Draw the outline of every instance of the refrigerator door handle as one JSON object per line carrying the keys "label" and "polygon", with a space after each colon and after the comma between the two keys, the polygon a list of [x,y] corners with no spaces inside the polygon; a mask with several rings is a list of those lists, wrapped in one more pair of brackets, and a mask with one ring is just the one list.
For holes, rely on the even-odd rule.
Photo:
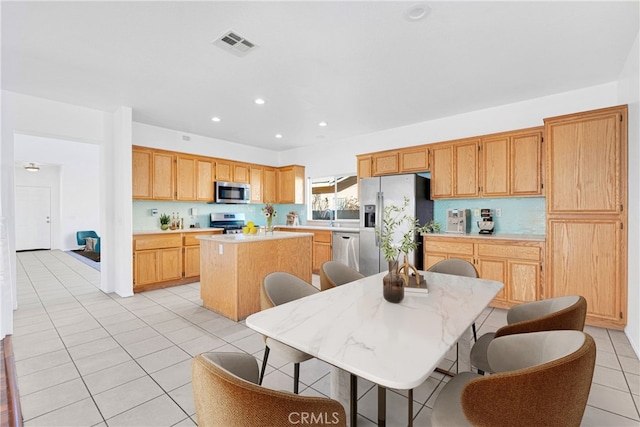
{"label": "refrigerator door handle", "polygon": [[382,192],[378,192],[377,195],[375,217],[376,215],[375,223],[376,231],[375,229],[376,238],[375,236],[376,247],[380,247],[381,243],[380,239],[382,230],[383,220],[382,216],[383,212],[384,201],[384,197]]}

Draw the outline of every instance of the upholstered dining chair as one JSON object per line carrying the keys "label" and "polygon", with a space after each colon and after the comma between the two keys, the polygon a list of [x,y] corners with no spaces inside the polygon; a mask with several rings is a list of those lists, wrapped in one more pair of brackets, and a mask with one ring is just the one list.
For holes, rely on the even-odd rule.
{"label": "upholstered dining chair", "polygon": [[290,426],[295,424],[316,425],[346,426],[346,417],[344,409],[340,403],[328,398],[295,395],[287,392],[273,390],[257,385],[258,377],[258,363],[253,356],[243,353],[214,352],[196,355],[192,363],[192,385],[198,426]]}
{"label": "upholstered dining chair", "polygon": [[[473,264],[463,259],[453,258],[449,258],[438,262],[429,268],[428,271],[438,273],[477,278],[479,277],[477,270]],[[472,325],[472,329],[474,341],[477,341],[477,334],[475,322]]]}
{"label": "upholstered dining chair", "polygon": [[364,276],[356,270],[348,266],[337,261],[326,261],[321,265],[320,272],[320,289],[323,291],[338,286],[363,278]]}
{"label": "upholstered dining chair", "polygon": [[521,425],[526,426],[579,426],[585,411],[595,367],[596,347],[592,337],[580,331],[570,330],[560,330],[503,336],[493,340],[488,349],[488,359],[495,373],[487,377],[467,371],[454,377],[443,387],[434,404],[431,415],[432,426],[458,426],[481,425],[496,427]]}
{"label": "upholstered dining chair", "polygon": [[520,304],[511,308],[507,311],[507,325],[500,328],[496,331],[482,335],[472,347],[470,355],[471,365],[476,367],[479,373],[493,372],[487,360],[487,352],[490,342],[495,338],[507,335],[556,330],[573,330],[582,331],[584,327],[587,308],[587,303],[584,297],[577,295],[572,295],[525,303]]}
{"label": "upholstered dining chair", "polygon": [[[273,272],[264,277],[261,289],[261,309],[264,310],[319,292],[317,288],[301,279],[291,274],[283,272]],[[300,363],[314,357],[271,338],[265,336],[265,350],[258,384],[262,384],[266,368],[269,355],[272,350],[280,357],[294,364],[294,393],[298,395],[299,387],[299,377]]]}

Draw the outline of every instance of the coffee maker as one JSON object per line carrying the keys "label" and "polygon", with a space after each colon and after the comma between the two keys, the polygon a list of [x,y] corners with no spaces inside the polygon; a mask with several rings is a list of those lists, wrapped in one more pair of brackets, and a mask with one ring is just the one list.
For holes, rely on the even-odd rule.
{"label": "coffee maker", "polygon": [[479,234],[492,234],[494,229],[494,223],[491,209],[481,209],[481,220],[477,222],[479,230]]}

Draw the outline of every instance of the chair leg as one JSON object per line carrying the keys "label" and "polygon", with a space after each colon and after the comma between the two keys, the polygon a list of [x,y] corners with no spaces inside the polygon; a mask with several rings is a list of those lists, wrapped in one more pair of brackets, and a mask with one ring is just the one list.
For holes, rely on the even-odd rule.
{"label": "chair leg", "polygon": [[299,379],[300,365],[299,363],[295,363],[294,366],[294,394],[298,394],[299,390]]}
{"label": "chair leg", "polygon": [[261,385],[262,383],[267,364],[267,361],[270,350],[268,346],[265,346],[265,348],[263,360],[258,384]]}
{"label": "chair leg", "polygon": [[474,340],[474,342],[477,342],[477,335],[475,321],[472,325],[472,329]]}
{"label": "chair leg", "polygon": [[479,369],[478,370],[478,374],[480,375],[484,375],[484,371]]}

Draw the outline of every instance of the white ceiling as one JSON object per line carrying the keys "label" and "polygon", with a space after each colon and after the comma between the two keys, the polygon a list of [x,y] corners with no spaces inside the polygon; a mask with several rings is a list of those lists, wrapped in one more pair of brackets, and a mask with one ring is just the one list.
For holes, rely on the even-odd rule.
{"label": "white ceiling", "polygon": [[[195,2],[2,2],[2,89],[108,111],[123,105],[133,107],[133,121],[278,151],[331,141],[446,116],[614,81],[618,76],[639,29],[639,1],[632,1],[542,2],[427,2],[432,11],[427,18],[412,23],[404,15],[416,2],[383,1]],[[230,29],[260,46],[244,57],[237,57],[210,43]],[[261,107],[252,102],[257,96],[267,100]],[[222,122],[212,123],[211,116],[220,116]],[[330,123],[326,128],[318,127],[320,120]]]}

